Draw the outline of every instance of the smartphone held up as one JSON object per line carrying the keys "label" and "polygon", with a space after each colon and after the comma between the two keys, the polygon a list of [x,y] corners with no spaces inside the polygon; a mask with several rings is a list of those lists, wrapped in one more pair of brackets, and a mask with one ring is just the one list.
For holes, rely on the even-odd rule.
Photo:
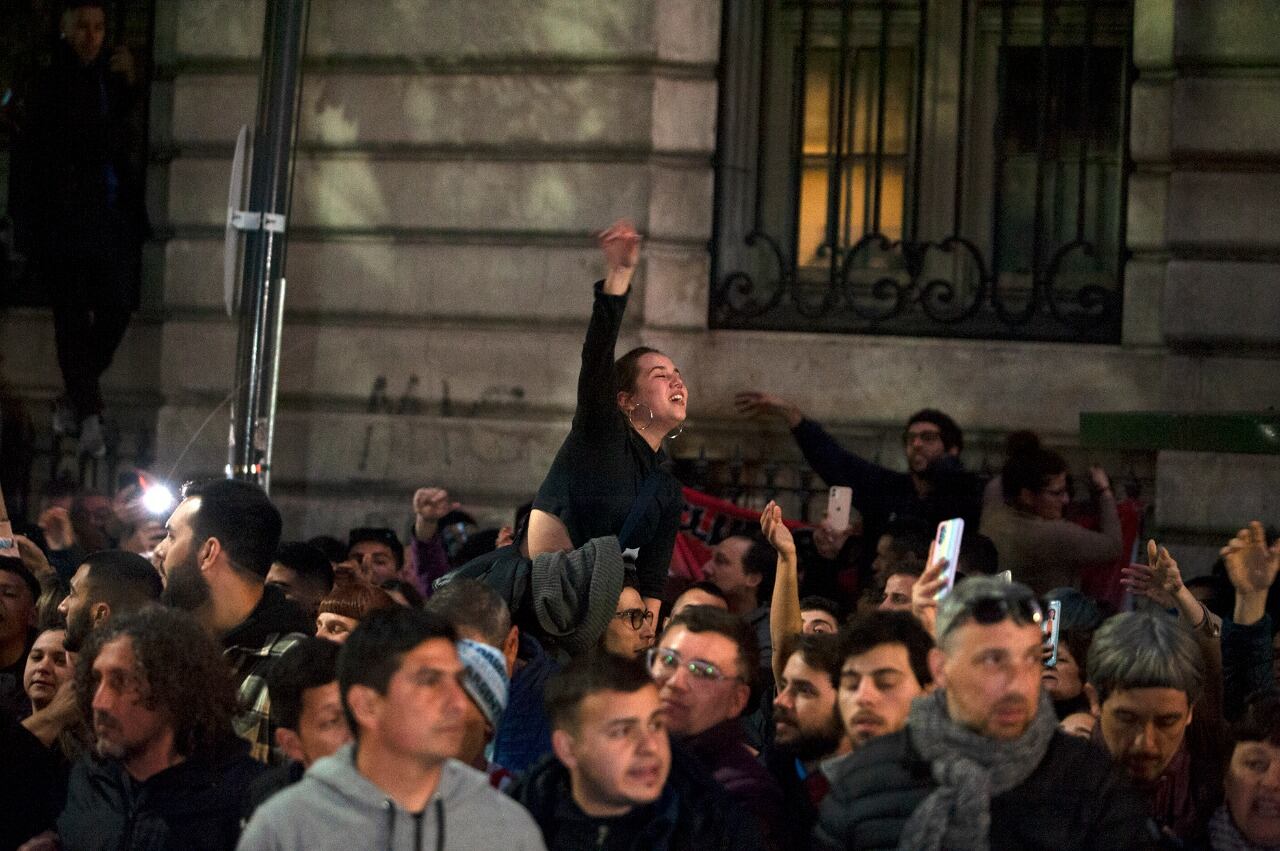
{"label": "smartphone held up", "polygon": [[939,523],[933,544],[933,563],[946,559],[946,566],[942,575],[943,584],[936,596],[936,600],[941,600],[950,593],[954,586],[965,524],[963,518],[955,518]]}

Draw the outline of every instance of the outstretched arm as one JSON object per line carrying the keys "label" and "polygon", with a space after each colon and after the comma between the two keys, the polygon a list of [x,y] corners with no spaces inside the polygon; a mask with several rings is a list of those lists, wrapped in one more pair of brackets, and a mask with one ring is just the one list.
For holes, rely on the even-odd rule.
{"label": "outstretched arm", "polygon": [[639,256],[640,236],[629,222],[619,221],[599,235],[599,243],[606,262],[606,277],[598,286],[592,313],[582,351],[582,360],[579,376],[574,427],[585,436],[597,434],[602,426],[614,418],[617,405],[613,376],[615,348],[630,285]]}
{"label": "outstretched arm", "polygon": [[765,508],[761,517],[761,528],[766,538],[777,552],[777,568],[771,603],[770,618],[770,632],[773,654],[771,661],[775,682],[781,682],[786,660],[781,656],[789,639],[802,631],[802,622],[799,595],[796,548],[792,534],[783,521],[782,508],[772,501]]}

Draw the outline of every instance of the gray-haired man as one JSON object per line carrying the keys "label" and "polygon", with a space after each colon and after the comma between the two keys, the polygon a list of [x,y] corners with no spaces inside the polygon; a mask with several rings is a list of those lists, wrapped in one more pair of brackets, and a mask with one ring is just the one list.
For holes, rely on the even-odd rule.
{"label": "gray-haired man", "polygon": [[1162,613],[1134,612],[1111,617],[1096,633],[1089,651],[1087,694],[1099,722],[1094,732],[1094,742],[1105,746],[1116,763],[1124,767],[1148,801],[1149,811],[1159,827],[1185,840],[1200,837],[1221,796],[1223,767],[1220,755],[1225,745],[1217,705],[1207,706],[1200,701],[1197,723],[1193,725],[1193,711],[1207,688],[1205,657],[1195,637],[1174,618]]}
{"label": "gray-haired man", "polygon": [[930,652],[930,666],[938,690],[914,701],[904,730],[869,741],[857,750],[825,799],[815,837],[817,847],[873,849],[1005,848],[1036,849],[1146,848],[1150,843],[1140,799],[1098,750],[1059,731],[1050,701],[1041,691],[1042,650],[1041,609],[1028,587],[981,576],[960,584],[940,605],[936,626],[939,646]]}

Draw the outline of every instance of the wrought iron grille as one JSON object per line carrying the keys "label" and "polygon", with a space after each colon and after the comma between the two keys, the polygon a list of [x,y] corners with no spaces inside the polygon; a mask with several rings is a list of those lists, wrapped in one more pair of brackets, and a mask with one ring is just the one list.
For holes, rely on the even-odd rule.
{"label": "wrought iron grille", "polygon": [[1114,343],[1120,338],[1125,239],[1133,0],[918,0],[725,0],[710,323],[711,327]]}

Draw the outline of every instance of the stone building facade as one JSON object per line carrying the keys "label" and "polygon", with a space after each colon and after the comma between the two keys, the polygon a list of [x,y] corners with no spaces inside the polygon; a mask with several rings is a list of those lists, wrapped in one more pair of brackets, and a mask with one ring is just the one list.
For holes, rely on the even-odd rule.
{"label": "stone building facade", "polygon": [[[1098,456],[1121,478],[1143,481],[1159,533],[1200,557],[1244,519],[1277,516],[1278,458],[1183,452],[1086,452],[1077,445],[1079,412],[1262,410],[1280,398],[1280,75],[1280,9],[1267,0],[1135,0],[1126,266],[1122,336],[1115,346],[714,329],[708,322],[722,0],[312,0],[287,269],[288,287],[273,491],[295,536],[317,534],[368,521],[402,525],[413,487],[439,483],[494,521],[531,496],[567,429],[591,285],[599,272],[592,231],[625,215],[648,235],[622,345],[644,342],[672,354],[692,386],[691,422],[672,450],[685,459],[797,458],[786,433],[734,417],[732,393],[751,386],[790,395],[860,451],[900,464],[900,423],[927,404],[950,411],[970,432],[969,465],[994,467],[1005,430],[1032,427],[1079,465]],[[152,88],[150,208],[159,236],[149,250],[145,308],[108,378],[109,396],[154,418],[158,469],[180,476],[221,469],[226,457],[226,398],[233,381],[236,329],[221,307],[222,240],[229,161],[239,125],[253,122],[263,0],[166,0],[157,4],[155,47],[159,75]],[[6,378],[31,397],[51,396],[58,387],[49,318],[37,310],[0,315]]]}

